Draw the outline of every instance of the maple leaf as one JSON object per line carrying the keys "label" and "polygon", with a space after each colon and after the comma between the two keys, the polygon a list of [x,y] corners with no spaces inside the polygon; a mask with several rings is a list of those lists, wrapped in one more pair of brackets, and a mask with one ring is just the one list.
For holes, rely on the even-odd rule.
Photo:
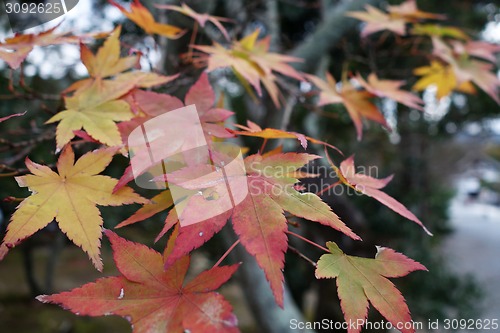
{"label": "maple leaf", "polygon": [[397,18],[390,15],[370,5],[365,6],[366,11],[353,11],[347,12],[346,16],[352,17],[367,22],[361,33],[361,37],[365,37],[376,32],[384,30],[388,30],[402,36],[406,34],[406,20],[402,18]]}
{"label": "maple leaf", "polygon": [[[178,213],[183,214],[184,220],[195,219],[201,222],[181,227],[171,252],[165,260],[166,268],[191,251],[199,247],[220,231],[231,216],[234,230],[249,253],[256,257],[258,264],[264,271],[273,291],[277,304],[283,306],[283,275],[281,270],[284,264],[284,254],[287,248],[287,221],[284,215],[284,210],[296,216],[334,228],[354,239],[359,239],[324,202],[314,193],[299,193],[295,186],[299,178],[313,176],[296,170],[320,156],[290,153],[275,153],[270,155],[251,155],[245,159],[245,166],[247,171],[246,180],[249,191],[240,203],[233,206],[233,208],[221,213],[219,208],[229,199],[223,190],[212,196],[196,195],[187,200],[176,202],[176,207],[169,212],[164,227],[157,240],[179,222]],[[206,188],[218,190],[216,186],[225,185],[226,181],[222,173],[210,173],[214,176],[208,180],[198,181],[198,174],[206,175],[212,167],[201,165],[182,169],[167,176],[170,185],[175,184],[195,193],[212,193]],[[122,226],[134,223],[170,204],[169,198],[164,198],[155,206],[150,205],[141,212],[120,224]],[[239,197],[238,193],[232,192],[232,197]],[[204,215],[214,217],[203,220]]]}
{"label": "maple leaf", "polygon": [[[117,27],[94,55],[85,45],[81,44],[81,58],[88,70],[90,78],[78,81],[65,90],[65,94],[75,90],[73,96],[65,98],[66,110],[59,112],[46,123],[59,122],[56,138],[59,150],[75,136],[75,132],[83,128],[95,141],[111,146],[122,145],[122,138],[116,122],[131,120],[135,116],[126,101],[118,99],[139,88],[149,88],[175,80],[179,75],[163,76],[155,73],[137,72],[122,73],[136,66],[139,58],[135,56],[120,58],[120,43],[119,38],[122,27]],[[106,79],[113,75],[114,79]]]}
{"label": "maple leaf", "polygon": [[[248,194],[244,200],[234,207],[232,214],[233,227],[242,244],[251,255],[255,257],[259,265],[264,271],[278,305],[283,306],[283,279],[284,257],[288,244],[286,233],[287,229],[287,221],[284,215],[284,210],[296,216],[323,224],[340,231],[353,239],[361,239],[349,229],[331,209],[316,195],[312,193],[299,193],[294,186],[298,181],[297,177],[297,169],[320,156],[305,154],[286,153],[269,156],[251,155],[245,159],[245,167],[247,171]],[[205,238],[205,233],[212,234],[223,227],[229,215],[223,214],[213,220],[196,224],[195,230],[186,230],[181,228],[174,249],[180,244],[179,237],[184,233],[193,235],[188,239],[199,238]],[[190,207],[191,210],[198,209],[202,196],[196,196],[197,204]],[[208,204],[217,205],[217,199],[208,201]]]}
{"label": "maple leaf", "polygon": [[168,209],[173,205],[172,197],[169,190],[166,190],[155,196],[146,204],[137,211],[131,216],[117,225],[115,228],[119,228],[133,224],[142,221]]}
{"label": "maple leaf", "polygon": [[[208,241],[225,226],[233,211],[229,211],[207,219],[200,222],[179,228],[179,233],[173,244],[173,248],[170,254],[166,257],[165,266],[168,267],[177,260],[203,245]],[[196,198],[190,202],[184,201],[180,206],[185,205],[183,211],[189,208],[191,216],[198,214],[202,214],[211,211],[211,205],[216,205],[217,201],[208,202],[205,200]],[[176,225],[179,225],[179,220],[177,212],[178,206],[176,206],[176,209],[172,209],[167,216],[164,227],[154,241],[157,241]],[[200,203],[200,207],[195,205]]]}
{"label": "maple leaf", "polygon": [[366,24],[362,31],[361,36],[365,37],[376,32],[384,30],[388,30],[402,36],[406,35],[406,23],[414,23],[424,19],[445,19],[446,16],[438,14],[421,11],[417,8],[416,1],[412,0],[408,0],[399,5],[388,6],[387,8],[388,14],[370,5],[365,6],[366,12],[361,11],[347,12],[346,16],[353,17],[366,22]]}
{"label": "maple leaf", "polygon": [[279,90],[277,86],[275,72],[298,80],[303,80],[303,76],[288,64],[294,62],[301,62],[303,59],[269,52],[270,44],[270,36],[257,41],[260,31],[258,28],[251,34],[238,41],[234,42],[228,50],[216,42],[213,46],[204,46],[196,45],[192,47],[209,54],[208,61],[208,69],[209,72],[219,68],[231,67],[242,83],[248,82],[257,92],[260,97],[262,95],[261,82],[267,90],[276,106],[280,106],[279,97]]}
{"label": "maple leaf", "polygon": [[190,263],[189,257],[183,257],[165,271],[161,254],[141,244],[133,243],[122,238],[107,229],[105,232],[112,245],[114,260],[122,276],[103,278],[70,291],[52,295],[41,295],[36,298],[41,302],[58,304],[71,311],[80,315],[94,316],[117,315],[127,319],[132,325],[134,333],[179,332],[210,332],[233,333],[239,332],[236,317],[232,312],[232,307],[223,296],[214,291],[228,281],[240,265],[216,267],[203,272],[186,284],[184,280]]}
{"label": "maple leaf", "polygon": [[[414,333],[412,325],[403,325],[411,322],[411,317],[404,298],[399,291],[388,278],[402,277],[414,271],[420,270],[428,271],[423,265],[389,248],[377,247],[378,251],[374,259],[346,255],[334,242],[326,242],[330,253],[322,255],[317,263],[315,275],[318,279],[329,278],[336,278],[337,288],[342,310],[347,323],[360,323],[366,320],[368,313],[369,302],[392,324],[404,333]],[[357,333],[361,331],[362,325],[348,325],[348,333]]]}
{"label": "maple leaf", "polygon": [[[147,121],[167,112],[172,111],[190,105],[195,105],[201,122],[201,126],[205,135],[207,143],[211,144],[213,138],[230,138],[235,136],[226,130],[223,124],[226,119],[233,115],[233,112],[218,107],[215,103],[215,94],[210,84],[207,73],[203,73],[195,84],[191,87],[185,97],[185,103],[175,97],[170,95],[138,90],[130,94],[126,99],[133,109],[137,109],[140,113],[135,117],[129,121],[123,122],[118,125],[123,141],[126,142],[129,134],[136,128]],[[135,157],[138,161],[134,170],[130,167],[127,169],[117,185],[116,190],[123,186],[134,179],[134,171],[138,174],[141,174],[152,166],[148,159],[142,162],[141,156]],[[180,134],[183,130],[182,128],[178,128]],[[163,149],[161,144],[158,149]],[[171,135],[175,136],[172,131]]]}
{"label": "maple leaf", "polygon": [[229,138],[234,136],[226,130],[222,124],[227,119],[234,113],[215,105],[215,94],[210,84],[207,73],[202,73],[197,81],[191,87],[185,97],[184,103],[176,97],[170,95],[138,90],[131,93],[127,101],[131,106],[141,112],[137,117],[128,122],[123,123],[119,125],[123,135],[127,135],[135,128],[145,122],[167,112],[172,111],[190,105],[195,105],[201,122],[201,125],[207,138],[207,142],[211,141],[211,137],[225,138]]}
{"label": "maple leaf", "polygon": [[383,115],[373,103],[369,99],[376,96],[370,92],[357,90],[350,82],[346,80],[342,82],[342,87],[338,89],[337,83],[330,73],[326,73],[327,82],[316,76],[311,75],[307,75],[307,78],[320,89],[319,106],[342,103],[345,106],[355,126],[357,134],[357,139],[361,141],[362,135],[362,119],[363,117],[379,123],[388,129],[390,129]]}
{"label": "maple leaf", "polygon": [[468,54],[480,58],[485,59],[493,63],[496,63],[497,59],[495,54],[500,52],[500,45],[486,42],[482,41],[466,41],[468,42],[459,46],[463,47],[463,51]]}
{"label": "maple leaf", "polygon": [[125,16],[136,24],[143,29],[146,33],[151,35],[156,34],[172,39],[176,39],[183,35],[184,30],[173,25],[163,24],[156,22],[152,14],[148,10],[148,9],[141,4],[139,0],[135,0],[131,3],[130,8],[130,12],[120,5],[113,0],[109,0],[110,4],[118,8]]}
{"label": "maple leaf", "polygon": [[167,83],[178,77],[178,75],[168,76],[164,76],[154,73],[140,72],[136,71],[124,73],[123,72],[139,66],[140,54],[124,57],[120,57],[121,48],[119,39],[121,32],[121,26],[118,26],[108,37],[104,43],[94,55],[86,45],[80,44],[81,59],[88,71],[90,78],[80,80],[74,83],[62,92],[66,93],[78,90],[83,90],[87,88],[97,81],[102,81],[107,78],[114,77],[114,80],[105,80],[108,87],[114,84],[123,87],[123,83],[128,83],[128,91],[138,87],[143,88],[150,88],[154,86]]}
{"label": "maple leaf", "polygon": [[130,56],[122,58],[120,56],[120,43],[119,39],[121,32],[121,26],[119,26],[113,30],[103,45],[99,49],[95,55],[90,50],[90,49],[83,44],[81,44],[81,59],[88,71],[90,76],[95,79],[99,78],[103,79],[120,73],[137,66],[140,56],[138,55]]}
{"label": "maple leaf", "polygon": [[210,22],[216,26],[221,32],[227,40],[230,40],[229,34],[222,24],[221,22],[231,22],[232,20],[222,17],[212,16],[206,13],[199,13],[195,11],[184,3],[180,6],[168,5],[156,5],[157,8],[170,10],[178,12],[186,16],[188,16],[195,20],[201,27],[205,27],[206,23]]}
{"label": "maple leaf", "polygon": [[470,80],[473,82],[486,93],[498,104],[500,104],[499,90],[500,84],[500,79],[491,71],[494,67],[492,64],[480,61],[472,60],[468,60],[461,64],[460,70],[463,74],[461,77],[463,82],[467,82]]}
{"label": "maple leaf", "polygon": [[45,123],[61,122],[57,125],[56,138],[57,146],[59,150],[65,145],[75,136],[74,132],[83,128],[90,136],[96,140],[109,146],[118,146],[122,144],[122,140],[117,126],[115,122],[120,121],[124,121],[132,119],[134,115],[131,110],[129,104],[122,100],[116,100],[130,90],[130,82],[114,83],[110,83],[106,80],[94,82],[91,86],[80,91],[73,96],[65,98],[66,110],[58,113]]}
{"label": "maple leaf", "polygon": [[390,5],[386,8],[392,17],[399,17],[404,19],[408,22],[416,22],[425,19],[443,20],[446,19],[446,15],[439,14],[427,12],[422,11],[417,8],[416,0],[408,0],[398,5]]}
{"label": "maple leaf", "polygon": [[335,171],[340,181],[358,192],[362,193],[375,199],[402,216],[418,224],[430,235],[432,235],[418,218],[402,204],[384,192],[380,191],[392,180],[393,175],[383,179],[378,179],[364,174],[356,173],[354,161],[354,156],[351,156],[345,160],[340,164],[340,168],[336,167],[335,165],[327,154],[327,158],[330,164]]}
{"label": "maple leaf", "polygon": [[[500,105],[500,99],[498,92],[500,85],[500,79],[490,70],[494,67],[492,64],[470,58],[467,52],[467,47],[462,43],[458,41],[454,41],[451,47],[442,40],[433,36],[433,54],[447,63],[453,68],[458,84],[471,81],[481,88],[485,92]],[[493,57],[493,53],[500,51],[500,48],[485,48],[484,46],[478,48],[478,56],[488,58]]]}
{"label": "maple leaf", "polygon": [[230,133],[237,135],[256,137],[267,139],[285,139],[289,138],[298,140],[303,148],[307,149],[308,142],[325,145],[340,152],[338,148],[327,143],[304,135],[300,133],[294,132],[285,131],[277,129],[271,128],[262,129],[261,127],[254,123],[248,120],[246,126],[235,124],[234,126],[244,131],[238,131],[227,129]]}
{"label": "maple leaf", "polygon": [[14,117],[17,117],[22,116],[26,114],[26,112],[22,113],[13,114],[5,117],[0,118],[0,123],[4,122],[5,121]]}
{"label": "maple leaf", "polygon": [[83,249],[88,255],[97,269],[101,271],[103,266],[100,257],[100,243],[103,221],[96,205],[107,206],[118,206],[135,203],[147,203],[148,201],[138,195],[130,187],[125,187],[113,194],[112,191],[118,180],[102,175],[97,175],[104,170],[111,161],[117,149],[103,149],[87,153],[75,162],[75,157],[71,146],[67,146],[61,154],[57,164],[58,174],[48,167],[33,162],[27,158],[25,164],[32,174],[15,178],[20,186],[29,188],[33,194],[22,202],[14,213],[8,226],[6,235],[0,247],[0,260],[6,255],[9,249],[47,225],[55,218],[60,228],[72,242]]}
{"label": "maple leaf", "polygon": [[431,61],[430,66],[423,66],[414,69],[414,74],[422,76],[414,85],[411,89],[418,91],[422,91],[431,85],[435,85],[437,89],[436,97],[440,99],[450,94],[454,90],[460,91],[466,93],[473,93],[476,91],[473,85],[468,81],[458,84],[455,73],[452,67],[448,65],[444,65],[438,61]]}
{"label": "maple leaf", "polygon": [[286,230],[286,220],[283,215],[283,211],[287,211],[293,215],[323,224],[338,230],[354,239],[359,239],[331,210],[319,197],[312,193],[299,193],[294,185],[298,182],[296,170],[318,156],[306,154],[292,154],[278,154],[266,157],[255,155],[250,156],[245,160],[248,176],[248,186],[251,190],[246,199],[239,205],[235,207],[233,215],[233,224],[235,232],[239,235],[242,244],[256,259],[259,265],[263,269],[270,284],[278,304],[282,305],[282,285],[283,277],[281,273],[283,266],[283,257],[287,247]]}
{"label": "maple leaf", "polygon": [[184,103],[186,106],[194,104],[198,112],[203,129],[207,137],[207,142],[212,140],[212,136],[220,138],[229,138],[234,136],[227,131],[226,131],[222,123],[234,114],[233,112],[219,107],[216,105],[215,94],[209,82],[208,74],[204,72],[197,81],[190,89],[186,95]]}
{"label": "maple leaf", "polygon": [[368,76],[368,82],[363,79],[361,75],[357,74],[356,78],[363,87],[369,92],[379,97],[386,97],[396,101],[411,108],[419,110],[423,110],[421,104],[425,104],[420,98],[413,94],[409,92],[399,89],[405,83],[404,81],[388,80],[379,80],[376,74],[372,73]]}
{"label": "maple leaf", "polygon": [[7,39],[2,43],[0,43],[0,59],[4,60],[12,69],[17,69],[26,58],[35,46],[44,46],[71,43],[79,43],[82,37],[70,36],[69,33],[55,33],[57,26],[53,28],[37,34],[19,34]]}

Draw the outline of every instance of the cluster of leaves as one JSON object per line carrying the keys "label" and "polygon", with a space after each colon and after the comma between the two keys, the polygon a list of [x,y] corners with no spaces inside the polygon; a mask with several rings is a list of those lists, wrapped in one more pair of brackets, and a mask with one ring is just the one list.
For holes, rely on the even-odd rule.
{"label": "cluster of leaves", "polygon": [[500,52],[500,46],[481,41],[472,40],[466,33],[457,27],[445,26],[436,23],[422,22],[428,20],[441,21],[446,19],[446,16],[421,11],[417,9],[416,1],[409,0],[398,6],[388,6],[387,14],[369,5],[366,6],[366,12],[352,12],[348,15],[366,22],[361,36],[366,36],[382,30],[388,30],[399,36],[426,36],[431,38],[433,46],[430,65],[414,69],[415,74],[422,77],[412,88],[417,91],[422,91],[433,85],[437,87],[437,97],[441,98],[449,95],[453,91],[468,93],[475,93],[474,83],[500,105],[498,94],[500,81],[493,71],[496,60],[495,53]]}
{"label": "cluster of leaves", "polygon": [[[215,195],[225,183],[222,173],[206,182],[196,181],[197,176],[214,170],[212,158],[185,164],[168,178],[169,186],[181,187],[188,193],[201,193],[174,203],[169,188],[147,200],[126,185],[135,178],[130,166],[119,180],[101,174],[117,153],[128,154],[126,139],[133,129],[161,114],[195,104],[209,149],[213,142],[236,136],[251,136],[266,139],[297,139],[305,150],[310,143],[336,149],[332,145],[299,133],[271,128],[264,129],[249,121],[246,126],[233,124],[238,130],[225,129],[224,123],[234,114],[218,103],[206,72],[190,88],[183,101],[172,95],[145,90],[169,83],[178,77],[137,70],[141,54],[122,55],[120,40],[121,29],[117,26],[94,54],[83,42],[91,37],[102,38],[104,34],[89,36],[72,36],[56,33],[54,29],[38,34],[18,35],[0,44],[0,57],[13,69],[17,69],[33,47],[66,43],[80,43],[81,59],[90,76],[75,83],[62,92],[65,108],[47,120],[47,124],[57,123],[56,148],[60,153],[56,171],[26,159],[26,166],[31,173],[15,178],[20,186],[29,188],[32,194],[17,207],[0,248],[0,260],[11,249],[55,219],[70,240],[85,251],[97,269],[102,270],[100,247],[103,231],[111,240],[116,265],[123,276],[105,278],[68,292],[50,296],[39,296],[40,301],[60,304],[75,313],[93,316],[115,314],[128,319],[136,332],[180,331],[203,332],[237,332],[237,321],[228,302],[214,291],[231,278],[239,265],[219,267],[218,263],[186,284],[184,280],[189,264],[189,254],[212,238],[230,220],[241,244],[254,256],[266,275],[277,303],[283,307],[283,270],[289,235],[298,236],[289,229],[288,216],[292,215],[330,227],[355,240],[361,238],[345,224],[317,194],[304,191],[298,184],[301,178],[317,176],[301,171],[302,167],[321,157],[304,153],[284,153],[281,148],[247,156],[244,161],[249,192],[241,203],[224,212],[217,211],[224,197]],[[420,111],[424,103],[419,97],[401,88],[405,82],[383,79],[372,73],[365,79],[360,73],[348,79],[346,74],[339,84],[328,72],[325,79],[299,72],[290,64],[302,60],[270,51],[270,37],[258,39],[261,31],[257,30],[240,40],[231,41],[229,45],[197,45],[199,64],[207,64],[207,73],[219,68],[230,68],[250,93],[254,89],[261,97],[263,84],[277,108],[280,104],[279,78],[311,82],[319,89],[317,105],[342,103],[355,124],[358,140],[362,137],[363,117],[389,127],[374,101],[376,97],[389,98]],[[498,79],[490,72],[491,66],[472,57],[479,57],[491,61],[496,48],[483,43],[466,41],[460,30],[419,23],[425,19],[442,20],[443,16],[419,11],[412,0],[397,6],[388,6],[388,14],[369,6],[366,12],[354,12],[349,15],[368,22],[363,31],[363,37],[386,28],[399,35],[408,33],[432,35],[435,59],[429,67],[416,69],[416,74],[425,75],[414,88],[420,90],[437,83],[439,97],[449,94],[451,90],[472,91],[471,81],[497,100]],[[387,278],[402,276],[425,267],[390,249],[381,248],[375,259],[353,257],[344,254],[335,243],[329,242],[327,248],[314,244],[326,252],[315,265],[317,278],[336,278],[341,304],[346,320],[365,319],[369,302],[394,324],[411,320],[404,298]],[[104,229],[98,206],[119,206],[133,203],[144,204],[137,212],[116,227],[123,227],[145,220],[158,213],[170,209],[158,239],[170,231],[170,237],[164,256],[146,247],[125,240]],[[427,230],[416,216],[396,200],[381,191],[393,178],[379,179],[356,173],[353,158],[348,158],[338,167],[327,157],[342,183],[378,201]],[[147,33],[176,39],[186,32],[177,27],[156,22],[152,13],[135,0],[129,11],[112,1],[110,2]],[[201,28],[210,21],[230,40],[229,34],[222,24],[226,19],[198,13],[184,5],[161,7],[192,17]],[[76,159],[72,147],[75,137],[102,147]],[[198,223],[180,226],[180,221],[199,221],[201,216],[215,216]],[[170,135],[182,136],[183,128],[175,129]]]}

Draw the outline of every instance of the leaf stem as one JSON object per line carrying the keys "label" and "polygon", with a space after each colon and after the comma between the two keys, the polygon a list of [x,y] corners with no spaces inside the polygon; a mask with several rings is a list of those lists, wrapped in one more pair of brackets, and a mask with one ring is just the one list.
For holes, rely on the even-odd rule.
{"label": "leaf stem", "polygon": [[288,245],[288,249],[292,252],[296,254],[301,258],[305,260],[309,263],[314,267],[316,267],[316,263],[311,259],[303,254],[297,249],[294,247],[290,245]]}
{"label": "leaf stem", "polygon": [[220,264],[230,253],[240,242],[240,239],[239,239],[235,241],[231,246],[223,255],[214,265],[212,268],[217,267],[220,265]]}
{"label": "leaf stem", "polygon": [[328,253],[330,253],[330,251],[326,248],[304,237],[298,234],[288,230],[285,232],[296,237],[316,247],[317,247],[322,250]]}
{"label": "leaf stem", "polygon": [[190,63],[193,59],[193,46],[196,40],[197,35],[198,31],[198,25],[197,21],[195,21],[193,27],[193,31],[191,36],[189,48],[188,55],[188,60]]}
{"label": "leaf stem", "polygon": [[341,181],[338,181],[334,183],[325,188],[320,191],[316,193],[314,193],[318,196],[320,196],[325,192],[331,189],[332,188],[336,187],[336,186],[341,184]]}
{"label": "leaf stem", "polygon": [[259,150],[259,155],[262,155],[264,152],[264,150],[267,144],[268,140],[269,139],[265,138]]}
{"label": "leaf stem", "polygon": [[19,175],[19,171],[15,171],[8,173],[4,173],[0,174],[0,178],[9,177],[11,177]]}

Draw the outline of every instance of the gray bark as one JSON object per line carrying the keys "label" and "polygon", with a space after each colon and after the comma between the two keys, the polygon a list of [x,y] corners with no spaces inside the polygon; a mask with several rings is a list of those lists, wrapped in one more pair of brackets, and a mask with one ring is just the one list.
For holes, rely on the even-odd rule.
{"label": "gray bark", "polygon": [[266,12],[267,19],[267,23],[269,31],[269,35],[271,36],[271,43],[270,52],[279,52],[281,48],[281,40],[280,42],[281,33],[280,18],[278,4],[278,0],[266,0],[267,14]]}
{"label": "gray bark", "polygon": [[305,72],[313,72],[316,65],[320,62],[322,57],[350,30],[354,28],[360,21],[346,16],[346,12],[362,10],[366,4],[374,4],[379,0],[345,0],[330,9],[325,16],[325,19],[309,37],[292,51],[292,55],[304,59],[304,63],[297,63],[293,66],[299,70]]}
{"label": "gray bark", "polygon": [[[305,322],[306,320],[300,310],[296,305],[285,283],[284,294],[284,309],[280,308],[276,303],[268,282],[262,270],[256,262],[254,257],[249,254],[242,245],[238,245],[231,254],[234,259],[243,263],[238,271],[238,277],[243,287],[245,298],[260,329],[259,332],[270,333],[286,333],[291,332],[290,324],[293,319],[299,322]],[[231,229],[227,227],[223,229],[222,234],[228,247],[236,241],[237,237]],[[293,330],[293,332],[308,333],[314,333],[314,331],[308,330]]]}

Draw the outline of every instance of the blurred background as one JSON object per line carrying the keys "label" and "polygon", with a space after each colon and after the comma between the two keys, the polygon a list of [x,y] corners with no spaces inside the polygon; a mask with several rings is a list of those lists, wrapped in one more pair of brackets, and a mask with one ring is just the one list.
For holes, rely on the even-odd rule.
{"label": "blurred background", "polygon": [[[436,89],[430,88],[423,92],[425,113],[383,99],[381,107],[394,130],[390,133],[374,124],[365,129],[362,141],[358,142],[351,121],[342,106],[329,106],[320,110],[305,96],[294,106],[288,129],[333,143],[347,155],[356,154],[357,165],[378,165],[378,177],[396,174],[386,191],[409,207],[435,235],[430,238],[418,227],[370,198],[338,195],[324,198],[333,208],[365,241],[359,244],[340,238],[338,233],[309,224],[304,232],[319,244],[333,239],[349,254],[373,257],[376,245],[391,247],[424,264],[430,272],[418,272],[394,281],[408,301],[414,320],[424,322],[448,319],[500,318],[500,107],[480,90],[475,96],[455,93],[440,100],[435,98]],[[298,69],[319,75],[328,70],[339,80],[343,71],[367,73],[375,70],[380,78],[407,80],[409,88],[416,82],[411,69],[428,64],[427,57],[409,57],[410,44],[392,36],[360,39],[361,22],[344,16],[346,10],[361,10],[366,3],[378,6],[388,4],[382,1],[312,0],[187,0],[187,4],[197,11],[234,19],[236,23],[227,25],[232,37],[239,38],[259,28],[262,36],[271,34],[273,51],[299,56],[305,59]],[[81,250],[70,244],[52,223],[11,252],[0,264],[0,332],[79,333],[131,332],[128,323],[118,317],[82,318],[54,306],[39,304],[33,296],[71,289],[100,277]],[[20,72],[11,73],[4,62],[0,61],[0,117],[27,110],[27,116],[13,119],[0,125],[0,232],[1,237],[18,202],[1,201],[8,197],[25,198],[30,192],[19,188],[9,172],[22,167],[25,156],[39,163],[55,163],[54,125],[42,125],[52,114],[64,106],[57,95],[72,83],[88,74],[80,61],[78,46],[64,45],[55,47],[35,48],[21,69],[26,86],[19,89],[33,98],[25,99],[13,98],[8,86],[11,74],[19,81]],[[28,31],[41,31],[61,22],[60,30],[78,33],[111,30],[116,24],[123,24],[122,45],[142,51],[141,68],[157,70],[168,74],[181,73],[181,78],[160,91],[182,97],[200,72],[179,60],[190,42],[191,33],[174,42],[148,36],[107,2],[100,0],[83,0],[64,17]],[[294,309],[302,312],[307,320],[343,319],[333,280],[316,281],[312,267],[294,254],[287,254],[286,281]],[[449,24],[460,28],[475,38],[500,44],[500,1],[455,0],[451,2],[419,0],[418,5],[423,10],[447,15]],[[267,96],[257,101],[250,98],[231,71],[217,71],[210,76],[218,93],[224,92],[226,107],[236,112],[234,123],[250,119],[265,127],[280,127],[281,114]],[[244,272],[222,290],[233,304],[243,332],[278,332],[279,327],[266,321],[266,312],[252,299],[269,291],[251,285]],[[120,231],[125,237],[161,249],[165,242],[152,245],[152,240],[161,229],[166,213]],[[198,267],[208,267],[225,251],[224,240],[218,235],[194,256]],[[180,15],[152,9],[153,3],[178,4],[178,1],[142,0],[161,20],[190,29],[193,21]],[[111,228],[135,211],[137,205],[118,209],[101,208],[106,228]],[[210,26],[197,36],[196,44],[206,44],[212,39],[223,42],[221,34]],[[118,178],[128,160],[118,156],[107,171]],[[117,274],[106,243],[103,248],[106,275]],[[6,17],[0,17],[0,41],[11,35]],[[295,142],[285,142],[287,151],[298,149]],[[309,257],[317,258],[320,253],[304,247]],[[248,139],[243,143],[254,149],[259,141]],[[370,321],[380,320],[379,314],[371,310]],[[336,32],[324,35],[314,34],[319,29]],[[474,332],[493,332],[479,329]]]}

